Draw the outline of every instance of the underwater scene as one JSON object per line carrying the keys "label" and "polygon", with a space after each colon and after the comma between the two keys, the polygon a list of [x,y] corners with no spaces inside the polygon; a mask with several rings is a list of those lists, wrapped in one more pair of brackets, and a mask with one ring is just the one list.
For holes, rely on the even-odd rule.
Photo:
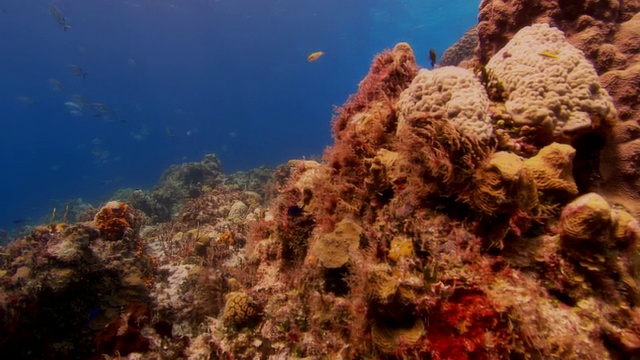
{"label": "underwater scene", "polygon": [[182,0],[0,0],[0,119],[0,164],[4,171],[0,185],[0,359],[159,359],[163,360],[394,359],[564,359],[613,360],[640,359],[640,0],[547,1],[459,0]]}

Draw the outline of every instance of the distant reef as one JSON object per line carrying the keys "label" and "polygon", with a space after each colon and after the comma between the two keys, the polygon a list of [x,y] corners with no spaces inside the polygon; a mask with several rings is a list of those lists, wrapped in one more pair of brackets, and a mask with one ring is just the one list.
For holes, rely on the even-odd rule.
{"label": "distant reef", "polygon": [[0,354],[12,359],[528,359],[631,359],[640,357],[640,165],[640,96],[640,1],[487,1],[482,1],[476,34],[464,41],[477,44],[472,55],[468,45],[452,66],[418,69],[410,44],[402,43],[377,55],[356,93],[337,111],[332,123],[335,142],[319,161],[293,160],[273,170],[267,168],[225,176],[215,155],[207,155],[202,162],[172,166],[153,190],[122,190],[112,201],[74,224],[56,221],[34,228],[31,233],[0,249]]}

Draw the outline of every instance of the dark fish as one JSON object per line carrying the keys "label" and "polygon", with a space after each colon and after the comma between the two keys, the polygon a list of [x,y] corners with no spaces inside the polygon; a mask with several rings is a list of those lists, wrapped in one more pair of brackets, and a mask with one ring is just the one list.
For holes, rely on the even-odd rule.
{"label": "dark fish", "polygon": [[291,217],[300,217],[300,216],[304,215],[304,211],[301,207],[297,206],[290,206],[287,210],[287,215]]}
{"label": "dark fish", "polygon": [[435,50],[434,49],[430,49],[429,52],[429,57],[430,63],[432,68],[435,68],[436,63],[437,59],[437,55]]}
{"label": "dark fish", "polygon": [[173,330],[173,325],[171,322],[164,320],[160,320],[154,324],[154,328],[158,335],[159,335],[164,338],[172,338],[173,336],[172,332]]}
{"label": "dark fish", "polygon": [[15,221],[14,219],[13,224],[21,224],[25,222],[26,222],[26,220],[22,218],[16,220]]}
{"label": "dark fish", "polygon": [[101,306],[96,306],[96,307],[92,309],[88,317],[88,322],[92,322],[100,313],[102,310]]}
{"label": "dark fish", "polygon": [[5,9],[1,7],[0,8],[0,12],[4,13],[2,14],[7,14],[7,13],[6,9]]}
{"label": "dark fish", "polygon": [[101,114],[107,114],[112,112],[112,111],[111,107],[103,103],[94,102],[89,104],[91,108]]}
{"label": "dark fish", "polygon": [[84,79],[88,73],[78,66],[73,64],[69,64],[71,65],[68,65],[70,72],[76,76],[81,77]]}
{"label": "dark fish", "polygon": [[62,84],[59,80],[52,78],[51,77],[48,81],[52,89],[53,90],[59,92],[64,91],[64,88]]}
{"label": "dark fish", "polygon": [[50,12],[56,21],[63,29],[65,31],[71,27],[66,23],[66,20],[63,14],[59,8],[53,4],[51,4],[50,8]]}

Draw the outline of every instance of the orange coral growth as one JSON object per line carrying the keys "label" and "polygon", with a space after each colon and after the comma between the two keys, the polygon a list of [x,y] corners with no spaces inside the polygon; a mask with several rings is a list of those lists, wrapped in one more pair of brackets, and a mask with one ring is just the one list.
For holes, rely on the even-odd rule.
{"label": "orange coral growth", "polygon": [[112,241],[121,240],[134,225],[134,216],[129,206],[121,202],[111,201],[104,206],[95,216],[94,221],[98,227],[102,236],[107,240]]}
{"label": "orange coral growth", "polygon": [[220,244],[228,245],[230,246],[234,244],[234,239],[232,233],[228,230],[227,230],[220,235],[217,241]]}

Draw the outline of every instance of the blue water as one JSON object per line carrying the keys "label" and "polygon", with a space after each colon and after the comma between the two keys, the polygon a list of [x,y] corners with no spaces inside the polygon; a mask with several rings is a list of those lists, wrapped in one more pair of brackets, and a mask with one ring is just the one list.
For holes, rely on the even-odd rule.
{"label": "blue water", "polygon": [[[275,166],[292,158],[318,155],[331,143],[330,122],[334,105],[341,105],[366,73],[374,55],[402,40],[411,43],[420,64],[427,67],[429,47],[440,54],[476,22],[477,2],[466,0],[162,0],[55,0],[70,28],[65,32],[50,13],[51,1],[29,0],[1,0],[0,11],[0,229],[11,229],[19,219],[39,220],[56,202],[80,197],[89,202],[105,201],[118,187],[150,188],[170,164],[200,160],[205,153],[216,153],[221,159],[225,173],[266,165]],[[102,113],[86,105],[79,110],[65,105],[77,93],[92,103],[100,103],[109,107]],[[306,61],[307,54],[321,49],[326,54],[313,64]],[[80,66],[87,74],[84,79],[71,73],[69,64]],[[54,90],[50,78],[59,81],[63,88]]]}

